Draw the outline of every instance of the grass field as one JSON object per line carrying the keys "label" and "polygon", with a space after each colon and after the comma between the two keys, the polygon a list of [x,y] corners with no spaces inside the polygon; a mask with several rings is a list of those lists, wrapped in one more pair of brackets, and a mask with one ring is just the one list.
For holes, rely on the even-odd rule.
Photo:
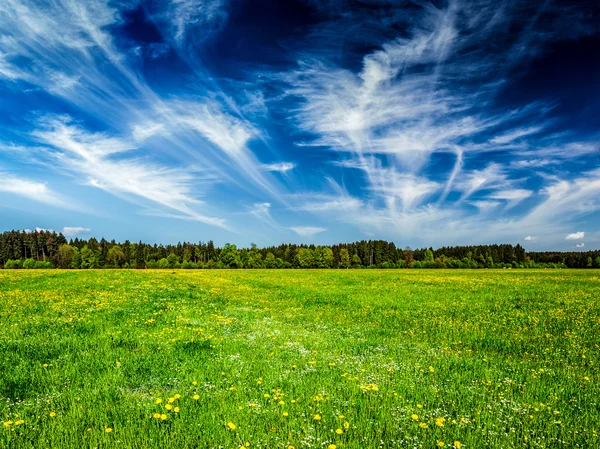
{"label": "grass field", "polygon": [[592,448],[600,446],[600,271],[537,270],[422,271],[418,270],[246,271],[227,270],[161,271],[51,271],[0,271],[0,447],[5,448],[349,448],[494,448],[539,447]]}

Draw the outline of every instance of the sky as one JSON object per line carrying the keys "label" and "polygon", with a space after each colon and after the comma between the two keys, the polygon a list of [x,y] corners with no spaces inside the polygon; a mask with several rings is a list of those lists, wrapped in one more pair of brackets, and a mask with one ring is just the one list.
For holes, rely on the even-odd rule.
{"label": "sky", "polygon": [[468,1],[318,0],[120,0],[3,0],[0,4],[0,230],[44,228],[64,232],[65,236],[168,243],[182,241],[269,245],[286,242],[328,244],[366,239],[387,239],[402,247],[505,243],[522,244],[528,251],[600,249],[600,3],[592,2],[472,0]]}

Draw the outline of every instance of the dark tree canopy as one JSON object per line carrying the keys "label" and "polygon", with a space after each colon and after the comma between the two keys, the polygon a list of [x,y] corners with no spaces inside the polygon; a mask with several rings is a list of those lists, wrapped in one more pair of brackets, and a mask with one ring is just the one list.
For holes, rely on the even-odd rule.
{"label": "dark tree canopy", "polygon": [[248,248],[238,248],[232,244],[225,244],[223,248],[216,247],[212,241],[194,243],[186,242],[170,245],[108,241],[92,238],[85,240],[75,238],[68,242],[62,234],[43,230],[30,232],[13,230],[0,234],[0,268],[172,268],[362,268],[579,268],[600,268],[600,250],[583,252],[526,252],[521,245],[503,244],[414,249],[397,247],[394,242],[374,240],[335,244],[330,246],[320,245],[289,244],[260,248],[253,244]]}

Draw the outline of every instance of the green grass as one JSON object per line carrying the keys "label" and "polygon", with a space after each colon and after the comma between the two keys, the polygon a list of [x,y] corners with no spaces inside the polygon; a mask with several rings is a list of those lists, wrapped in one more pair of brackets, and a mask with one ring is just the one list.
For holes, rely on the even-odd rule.
{"label": "green grass", "polygon": [[[135,271],[0,271],[0,422],[0,448],[238,448],[248,442],[251,448],[350,448],[447,447],[481,448],[598,447],[600,427],[600,374],[598,366],[600,338],[600,272],[596,270],[484,270],[456,271],[382,270]],[[164,408],[176,394],[171,411]],[[167,420],[152,417],[164,414]]]}

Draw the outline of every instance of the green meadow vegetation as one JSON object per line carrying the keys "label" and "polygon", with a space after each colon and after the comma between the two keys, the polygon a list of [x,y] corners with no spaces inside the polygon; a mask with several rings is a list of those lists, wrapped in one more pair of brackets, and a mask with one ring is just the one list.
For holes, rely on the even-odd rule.
{"label": "green meadow vegetation", "polygon": [[331,449],[422,448],[591,448],[600,446],[600,371],[598,365],[600,338],[600,270],[573,270],[70,270],[0,270],[0,448],[257,448],[274,449],[327,448]]}

